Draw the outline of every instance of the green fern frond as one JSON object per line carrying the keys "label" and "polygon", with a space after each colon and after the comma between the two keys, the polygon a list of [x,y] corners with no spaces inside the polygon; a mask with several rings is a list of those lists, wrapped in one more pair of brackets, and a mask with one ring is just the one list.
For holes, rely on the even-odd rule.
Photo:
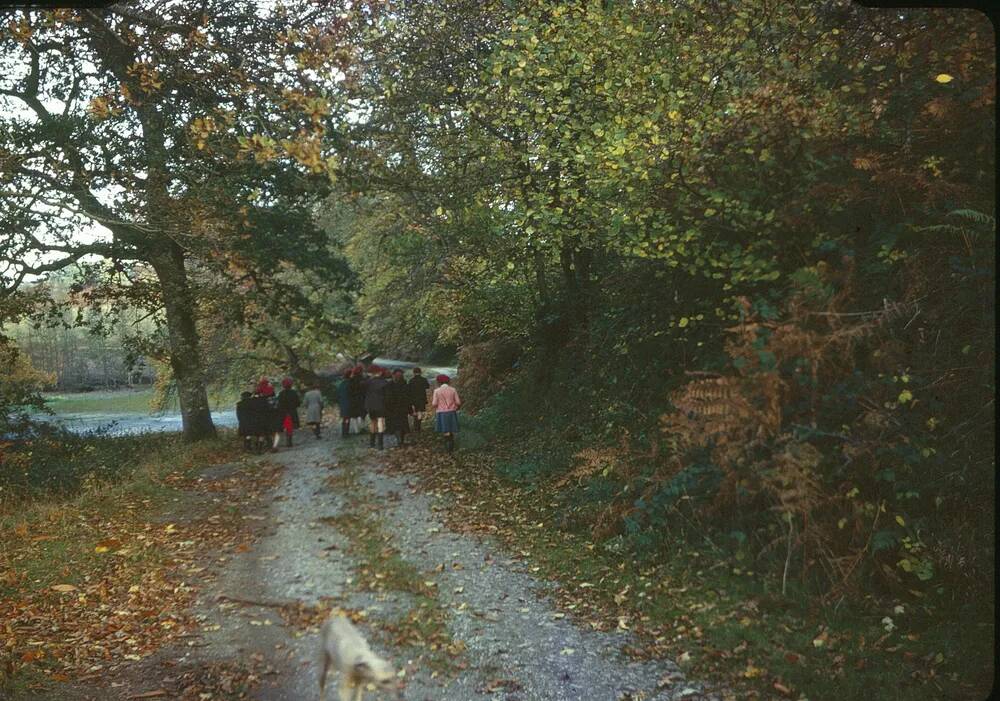
{"label": "green fern frond", "polygon": [[995,218],[987,214],[975,210],[965,209],[960,209],[949,212],[948,216],[955,216],[980,225],[987,226],[992,229],[995,229]]}
{"label": "green fern frond", "polygon": [[941,224],[937,225],[933,225],[920,227],[914,227],[914,231],[924,233],[960,234],[966,231],[964,227],[948,224]]}

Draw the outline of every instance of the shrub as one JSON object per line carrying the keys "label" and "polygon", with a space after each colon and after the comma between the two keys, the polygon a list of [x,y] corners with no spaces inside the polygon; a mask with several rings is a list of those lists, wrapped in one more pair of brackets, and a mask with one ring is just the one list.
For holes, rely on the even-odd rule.
{"label": "shrub", "polygon": [[49,494],[64,496],[77,492],[87,480],[118,480],[126,477],[133,472],[144,455],[180,441],[180,436],[164,433],[155,433],[121,436],[111,436],[99,431],[78,435],[42,425],[29,437],[6,443],[0,451],[0,490],[6,497],[19,498]]}

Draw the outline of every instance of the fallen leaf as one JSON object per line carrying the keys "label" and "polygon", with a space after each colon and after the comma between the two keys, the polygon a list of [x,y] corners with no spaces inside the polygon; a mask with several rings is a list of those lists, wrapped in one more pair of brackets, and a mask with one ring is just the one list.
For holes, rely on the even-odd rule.
{"label": "fallen leaf", "polygon": [[78,590],[77,586],[70,584],[59,584],[51,586],[51,589],[58,592],[65,593],[73,592]]}
{"label": "fallen leaf", "polygon": [[742,675],[746,678],[755,678],[761,675],[763,670],[755,666],[748,664],[747,668],[743,671]]}

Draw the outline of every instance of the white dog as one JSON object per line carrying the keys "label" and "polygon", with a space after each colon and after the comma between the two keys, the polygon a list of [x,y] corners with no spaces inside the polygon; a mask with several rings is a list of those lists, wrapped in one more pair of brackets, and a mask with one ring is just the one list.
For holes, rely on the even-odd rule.
{"label": "white dog", "polygon": [[386,692],[397,688],[395,673],[391,665],[373,652],[360,632],[347,618],[339,615],[327,619],[322,628],[322,667],[320,677],[320,701],[325,701],[326,678],[331,665],[339,672],[340,676],[338,687],[339,701],[361,701],[364,689],[370,682]]}

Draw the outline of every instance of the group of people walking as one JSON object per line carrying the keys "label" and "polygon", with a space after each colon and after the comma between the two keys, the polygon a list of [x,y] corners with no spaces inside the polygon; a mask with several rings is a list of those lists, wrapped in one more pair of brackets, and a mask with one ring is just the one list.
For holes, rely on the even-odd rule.
{"label": "group of people walking", "polygon": [[[413,368],[410,380],[406,380],[404,371],[398,368],[392,371],[372,364],[367,370],[360,365],[347,372],[337,386],[337,397],[341,418],[341,435],[345,438],[362,430],[367,416],[370,446],[384,449],[384,437],[387,432],[397,438],[397,447],[404,447],[407,433],[421,431],[428,404],[428,392],[431,386],[419,367]],[[454,447],[454,434],[458,432],[457,411],[460,404],[457,393],[450,385],[450,377],[442,374],[435,378],[438,386],[431,397],[431,406],[437,410],[435,422],[437,431],[445,434],[446,447],[450,452]],[[452,397],[445,408],[438,405],[439,396]],[[451,391],[439,394],[445,386]],[[442,411],[450,416],[443,416]]]}
{"label": "group of people walking", "polygon": [[[370,446],[383,450],[385,433],[396,435],[398,448],[404,446],[406,434],[420,431],[428,408],[428,393],[432,384],[423,376],[420,368],[414,368],[408,382],[402,369],[388,370],[373,364],[366,369],[360,364],[345,373],[335,389],[341,420],[341,434],[343,438],[364,431],[367,417]],[[276,451],[283,439],[286,446],[292,446],[293,433],[300,425],[299,407],[305,408],[305,423],[311,427],[316,438],[320,438],[324,404],[323,395],[314,382],[301,398],[290,377],[281,381],[282,389],[276,393],[268,378],[262,376],[253,391],[243,392],[236,408],[239,431],[246,449],[259,452],[269,447]],[[446,451],[452,452],[458,428],[457,414],[461,401],[448,376],[441,374],[435,378],[437,386],[431,395],[430,404],[435,411],[435,429],[444,436]]]}
{"label": "group of people walking", "polygon": [[236,407],[238,427],[246,449],[259,452],[269,447],[276,451],[284,437],[285,445],[291,447],[295,430],[300,427],[299,407],[304,407],[306,412],[306,423],[311,426],[316,438],[320,438],[321,417],[323,405],[322,395],[318,386],[312,385],[301,398],[291,378],[284,378],[281,382],[282,389],[276,393],[268,377],[261,377],[253,391],[244,391]]}

